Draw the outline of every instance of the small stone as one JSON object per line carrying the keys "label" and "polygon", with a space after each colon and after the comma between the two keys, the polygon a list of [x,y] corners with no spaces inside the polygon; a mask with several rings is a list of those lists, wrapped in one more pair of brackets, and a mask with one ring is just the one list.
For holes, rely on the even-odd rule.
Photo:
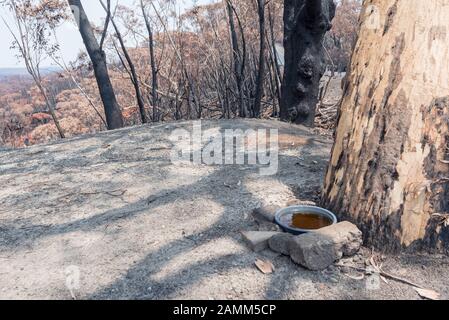
{"label": "small stone", "polygon": [[280,232],[282,231],[280,227],[277,224],[269,222],[263,221],[257,221],[258,225],[258,231],[273,231]]}
{"label": "small stone", "polygon": [[362,232],[354,225],[348,222],[342,222],[316,231],[293,237],[289,244],[290,255],[293,261],[310,270],[324,270],[344,256],[349,256],[353,255],[359,251],[362,244]]}
{"label": "small stone", "polygon": [[293,237],[295,237],[291,234],[287,233],[280,233],[276,235],[275,235],[269,239],[268,244],[269,244],[269,248],[275,252],[288,256],[290,255],[289,248],[289,244]]}
{"label": "small stone", "polygon": [[341,266],[340,269],[341,273],[345,274],[349,274],[351,271],[351,269],[349,267],[345,266]]}
{"label": "small stone", "polygon": [[339,273],[339,269],[335,266],[334,265],[330,265],[326,270],[330,273],[335,274],[335,273]]}
{"label": "small stone", "polygon": [[270,238],[280,233],[279,232],[265,231],[243,231],[242,234],[243,238],[248,245],[253,251],[258,252],[259,252],[268,248],[268,242]]}
{"label": "small stone", "polygon": [[254,219],[259,222],[268,222],[273,223],[275,220],[275,215],[277,211],[281,209],[279,206],[274,205],[270,205],[268,206],[264,206],[254,209],[252,213]]}
{"label": "small stone", "polygon": [[316,203],[312,201],[305,201],[294,199],[290,200],[286,203],[287,208],[288,207],[293,206],[305,205],[316,206]]}
{"label": "small stone", "polygon": [[339,282],[339,280],[335,277],[330,277],[329,280],[331,283],[335,283],[335,284]]}

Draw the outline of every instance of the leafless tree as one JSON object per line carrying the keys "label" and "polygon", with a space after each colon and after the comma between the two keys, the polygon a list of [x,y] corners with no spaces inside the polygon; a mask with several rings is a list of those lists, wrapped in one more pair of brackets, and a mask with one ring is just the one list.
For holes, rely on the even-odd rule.
{"label": "leafless tree", "polygon": [[101,98],[103,102],[107,123],[109,129],[116,129],[124,126],[122,114],[116,98],[115,92],[110,79],[106,60],[106,56],[99,44],[87,16],[83,6],[80,0],[68,0],[77,23],[87,51],[92,63],[95,75]]}
{"label": "leafless tree", "polygon": [[58,120],[55,110],[55,103],[48,91],[45,87],[41,72],[41,65],[43,61],[55,52],[59,48],[48,37],[55,32],[55,28],[65,19],[65,14],[60,1],[40,1],[36,3],[22,0],[18,1],[9,0],[3,2],[8,8],[12,15],[15,24],[14,28],[3,19],[5,25],[15,40],[12,47],[18,50],[18,55],[23,61],[29,74],[31,75],[45,102],[47,108],[52,118],[61,138],[65,138],[63,130]]}

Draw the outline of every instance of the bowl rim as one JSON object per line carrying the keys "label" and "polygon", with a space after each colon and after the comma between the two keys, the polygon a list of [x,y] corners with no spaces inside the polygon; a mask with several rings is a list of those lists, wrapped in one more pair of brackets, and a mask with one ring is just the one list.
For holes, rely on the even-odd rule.
{"label": "bowl rim", "polygon": [[[305,233],[316,232],[321,229],[304,229],[296,228],[283,224],[280,219],[285,213],[294,210],[316,210],[318,214],[326,216],[332,220],[332,225],[338,223],[338,219],[334,213],[328,210],[321,207],[309,205],[294,205],[296,206],[291,206],[279,209],[275,215],[275,222],[285,231],[297,235]],[[300,213],[302,212],[297,212]]]}

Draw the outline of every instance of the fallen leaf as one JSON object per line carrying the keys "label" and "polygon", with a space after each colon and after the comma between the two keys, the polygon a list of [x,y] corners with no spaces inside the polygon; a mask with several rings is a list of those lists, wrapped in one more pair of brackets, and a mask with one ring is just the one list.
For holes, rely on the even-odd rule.
{"label": "fallen leaf", "polygon": [[439,300],[440,298],[440,294],[437,292],[433,290],[428,289],[414,288],[417,293],[423,298],[431,300]]}
{"label": "fallen leaf", "polygon": [[346,274],[344,275],[351,279],[356,280],[363,280],[365,277],[365,275],[354,276],[349,274]]}
{"label": "fallen leaf", "polygon": [[260,271],[265,274],[270,274],[274,272],[274,266],[271,262],[267,261],[262,261],[264,260],[257,259],[255,262],[255,264]]}

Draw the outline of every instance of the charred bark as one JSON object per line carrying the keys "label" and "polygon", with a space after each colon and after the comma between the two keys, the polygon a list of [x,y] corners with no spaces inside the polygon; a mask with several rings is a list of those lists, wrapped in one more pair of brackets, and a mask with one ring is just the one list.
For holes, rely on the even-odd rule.
{"label": "charred bark", "polygon": [[257,72],[256,85],[255,100],[253,108],[253,116],[257,118],[260,117],[261,109],[261,104],[263,93],[265,77],[265,51],[266,47],[265,34],[265,10],[266,0],[257,0],[257,4],[259,21],[259,35],[260,39],[259,48],[259,56]]}
{"label": "charred bark", "polygon": [[230,33],[232,49],[232,54],[234,70],[234,74],[236,81],[239,103],[239,117],[248,117],[248,112],[244,98],[243,87],[244,73],[244,69],[243,54],[241,53],[238,38],[234,20],[235,9],[231,1],[232,0],[227,0],[227,10],[229,22]]}
{"label": "charred bark", "polygon": [[284,0],[284,36],[285,58],[285,68],[282,88],[281,119],[313,127],[318,98],[320,81],[325,71],[324,58],[322,43],[325,34],[331,27],[331,22],[335,14],[335,5],[333,0]]}
{"label": "charred bark", "polygon": [[80,0],[68,0],[69,5],[72,7],[72,11],[78,24],[79,30],[89,56],[91,60],[100,94],[104,107],[108,129],[115,129],[123,127],[123,119],[120,108],[117,102],[114,90],[109,76],[105,54],[102,49],[101,49],[95,36],[91,25],[84,10],[83,6]]}
{"label": "charred bark", "polygon": [[159,107],[158,84],[158,69],[156,63],[154,43],[153,29],[147,14],[143,0],[140,0],[140,4],[145,23],[148,34],[148,43],[150,54],[150,58],[152,78],[152,96],[153,118],[153,122],[159,121]]}
{"label": "charred bark", "polygon": [[100,0],[100,3],[103,7],[110,18],[110,22],[111,22],[114,28],[116,36],[119,42],[120,46],[129,68],[128,68],[130,76],[134,89],[136,96],[137,103],[139,111],[141,118],[141,122],[144,124],[148,122],[146,114],[145,105],[144,101],[140,87],[140,83],[134,63],[131,58],[120,31],[111,13],[110,0],[108,0],[108,4],[107,6]]}

